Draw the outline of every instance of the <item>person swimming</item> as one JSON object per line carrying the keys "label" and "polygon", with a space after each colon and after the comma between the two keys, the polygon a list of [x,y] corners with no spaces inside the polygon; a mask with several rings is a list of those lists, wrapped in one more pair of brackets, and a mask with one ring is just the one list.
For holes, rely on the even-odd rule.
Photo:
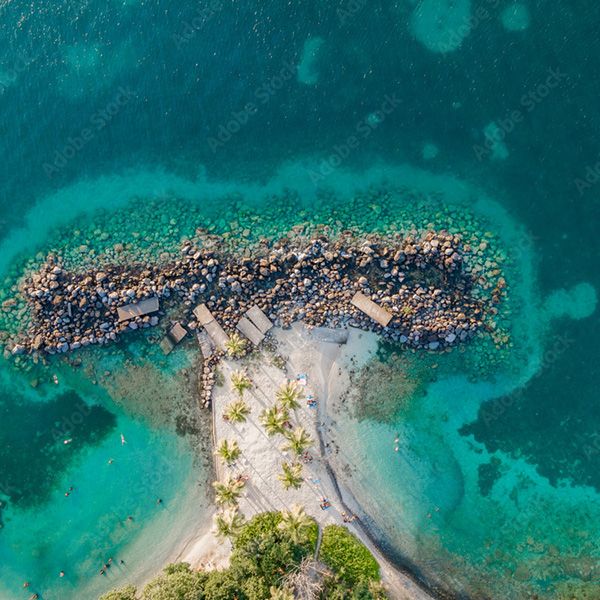
{"label": "person swimming", "polygon": [[123,435],[124,434],[121,434],[121,438],[122,444],[123,445],[127,443]]}
{"label": "person swimming", "polygon": [[114,463],[114,459],[110,459],[108,463],[109,466],[113,461]]}

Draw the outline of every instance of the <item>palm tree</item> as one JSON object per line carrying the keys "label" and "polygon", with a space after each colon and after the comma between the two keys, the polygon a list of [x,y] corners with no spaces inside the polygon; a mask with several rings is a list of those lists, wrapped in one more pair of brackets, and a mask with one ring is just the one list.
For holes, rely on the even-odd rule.
{"label": "palm tree", "polygon": [[289,533],[293,542],[298,543],[306,538],[309,529],[314,522],[312,518],[307,515],[303,507],[297,504],[293,504],[290,511],[282,511],[282,521],[279,523],[278,528]]}
{"label": "palm tree", "polygon": [[243,480],[239,481],[233,478],[231,474],[228,472],[223,482],[218,481],[214,482],[213,485],[216,491],[215,502],[220,505],[225,504],[232,506],[238,505],[237,504],[245,484]]}
{"label": "palm tree", "polygon": [[289,589],[285,588],[276,588],[272,585],[270,588],[270,596],[269,600],[294,600],[294,595]]}
{"label": "palm tree", "polygon": [[251,413],[251,409],[247,405],[242,399],[238,399],[225,407],[225,411],[224,415],[225,419],[233,423],[240,423],[246,421],[246,415]]}
{"label": "palm tree", "polygon": [[302,465],[293,463],[289,464],[285,461],[282,465],[283,473],[277,474],[277,478],[282,482],[283,488],[285,491],[291,487],[296,489],[300,488],[304,480],[302,474]]}
{"label": "palm tree", "polygon": [[241,356],[243,352],[246,345],[246,340],[240,336],[237,332],[232,332],[229,336],[229,340],[225,344],[228,353],[231,357],[235,358]]}
{"label": "palm tree", "polygon": [[235,462],[241,455],[241,451],[238,445],[237,439],[232,440],[231,443],[224,439],[220,440],[214,453],[215,455],[220,457],[222,464],[226,464]]}
{"label": "palm tree", "polygon": [[298,385],[295,381],[288,381],[288,382],[281,384],[276,393],[276,397],[282,408],[289,410],[294,410],[299,407],[298,400],[304,399],[304,396]]}
{"label": "palm tree", "polygon": [[259,417],[261,423],[270,437],[278,433],[283,433],[285,430],[283,424],[289,420],[289,415],[286,409],[281,410],[275,405],[267,409],[262,411]]}
{"label": "palm tree", "polygon": [[238,507],[224,509],[223,513],[216,513],[213,517],[213,531],[217,537],[221,539],[228,538],[235,538],[240,532],[244,524],[244,516],[240,513]]}
{"label": "palm tree", "polygon": [[231,374],[230,379],[231,384],[230,391],[236,391],[241,398],[244,390],[252,387],[252,383],[247,374],[246,369],[241,370],[236,370]]}
{"label": "palm tree", "polygon": [[315,443],[302,426],[298,425],[292,432],[288,431],[284,432],[285,441],[281,448],[282,452],[291,451],[295,458],[303,454],[305,450]]}

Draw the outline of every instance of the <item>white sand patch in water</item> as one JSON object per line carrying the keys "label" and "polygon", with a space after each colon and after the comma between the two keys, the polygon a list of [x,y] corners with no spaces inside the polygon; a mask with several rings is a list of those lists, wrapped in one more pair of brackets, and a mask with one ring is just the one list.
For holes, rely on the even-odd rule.
{"label": "white sand patch in water", "polygon": [[589,317],[595,312],[598,299],[595,287],[588,283],[584,282],[567,289],[560,289],[555,291],[548,296],[544,303],[544,307],[550,320],[562,317],[568,317],[572,319],[578,320]]}
{"label": "white sand patch in water", "polygon": [[318,59],[318,55],[322,51],[324,43],[324,39],[320,37],[309,37],[305,42],[297,69],[297,80],[307,85],[315,85],[318,83],[319,75],[316,63]]}

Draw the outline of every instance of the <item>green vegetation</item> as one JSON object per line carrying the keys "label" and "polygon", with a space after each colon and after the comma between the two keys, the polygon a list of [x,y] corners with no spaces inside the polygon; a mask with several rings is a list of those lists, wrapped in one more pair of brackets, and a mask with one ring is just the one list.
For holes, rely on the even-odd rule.
{"label": "green vegetation", "polygon": [[231,374],[230,378],[231,388],[230,386],[231,391],[236,391],[241,399],[243,395],[243,390],[252,388],[252,383],[247,374],[246,369],[241,370],[236,370]]}
{"label": "green vegetation", "polygon": [[264,512],[253,516],[236,538],[234,542],[234,547],[240,547],[248,543],[251,539],[258,538],[267,533],[275,531],[282,520],[282,512]]}
{"label": "green vegetation", "polygon": [[262,411],[259,417],[261,423],[270,437],[271,437],[279,433],[284,433],[285,429],[283,424],[289,420],[289,415],[286,409],[280,409],[276,404],[267,409]]}
{"label": "green vegetation", "polygon": [[298,489],[300,488],[304,480],[302,473],[303,472],[302,465],[298,463],[290,463],[284,462],[282,465],[283,473],[277,474],[277,478],[282,484],[283,489],[287,490],[291,487]]}
{"label": "green vegetation", "polygon": [[222,464],[226,464],[233,463],[239,458],[241,454],[241,450],[239,448],[237,440],[235,439],[230,442],[225,439],[218,441],[217,447],[214,453],[217,457],[218,455],[221,460]]}
{"label": "green vegetation", "polygon": [[221,539],[232,539],[239,535],[243,528],[244,524],[244,516],[239,512],[239,508],[237,506],[233,508],[227,508],[221,513],[216,513],[213,517],[213,530],[216,536]]}
{"label": "green vegetation", "polygon": [[304,396],[298,385],[295,381],[288,381],[287,383],[281,384],[276,393],[276,399],[281,407],[287,410],[294,410],[299,407],[298,400],[304,399]]}
{"label": "green vegetation", "polygon": [[118,590],[113,590],[102,596],[99,600],[136,600],[136,587],[128,585]]}
{"label": "green vegetation", "polygon": [[296,504],[292,506],[291,511],[282,511],[282,519],[278,526],[279,529],[289,533],[291,538],[294,543],[299,543],[307,539],[311,529],[311,527],[314,522],[312,518],[308,516],[302,506]]}
{"label": "green vegetation", "polygon": [[272,586],[270,589],[270,595],[269,600],[295,600],[294,594],[289,590],[285,588],[278,589]]}
{"label": "green vegetation", "polygon": [[246,421],[246,415],[251,413],[251,409],[247,405],[242,399],[238,399],[225,407],[224,418],[234,424],[244,422]]}
{"label": "green vegetation", "polygon": [[[310,597],[316,600],[385,600],[385,592],[377,576],[377,564],[364,546],[343,528],[332,526],[326,527],[323,542],[328,539],[330,551],[328,555],[337,560],[349,560],[343,569],[334,564],[324,565],[313,560],[318,534],[318,527],[315,521],[306,515],[301,507],[293,507],[290,511],[261,513],[239,527],[238,533],[228,536],[233,539],[233,550],[228,569],[196,572],[185,563],[169,565],[141,591],[140,600],[290,600],[301,597]],[[104,594],[100,600],[136,600],[136,589],[130,586]],[[300,529],[289,526],[290,520],[302,523]],[[291,533],[294,529],[299,534],[294,541]],[[227,512],[241,517],[235,509]],[[374,570],[367,557],[375,564]]]}
{"label": "green vegetation", "polygon": [[344,527],[329,524],[324,530],[320,551],[320,559],[330,566],[346,581],[351,584],[358,583],[361,579],[375,581],[379,580],[379,565],[364,544]]}
{"label": "green vegetation", "polygon": [[284,433],[285,441],[281,448],[284,452],[288,451],[292,452],[294,458],[301,456],[308,448],[315,443],[302,426],[298,426],[291,432],[287,431]]}
{"label": "green vegetation", "polygon": [[215,502],[220,505],[224,505],[233,506],[237,505],[245,484],[244,480],[240,481],[232,477],[231,473],[228,473],[223,481],[217,481],[213,483],[216,493]]}
{"label": "green vegetation", "polygon": [[235,358],[239,357],[243,355],[246,344],[246,340],[240,336],[237,332],[234,332],[229,335],[229,340],[225,344],[228,353],[230,357]]}

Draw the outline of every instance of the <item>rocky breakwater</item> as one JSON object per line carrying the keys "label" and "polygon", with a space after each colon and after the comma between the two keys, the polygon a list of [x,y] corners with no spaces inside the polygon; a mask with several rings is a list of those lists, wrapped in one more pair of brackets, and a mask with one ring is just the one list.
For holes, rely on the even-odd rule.
{"label": "rocky breakwater", "polygon": [[[110,343],[126,332],[158,325],[160,316],[175,307],[186,317],[188,330],[200,328],[191,311],[200,302],[204,301],[224,328],[232,330],[245,310],[256,304],[279,326],[286,327],[298,319],[313,325],[341,326],[348,325],[376,331],[386,338],[417,348],[440,350],[470,339],[482,328],[485,305],[471,293],[478,281],[462,266],[473,257],[471,247],[461,245],[461,237],[442,231],[384,240],[378,238],[357,240],[353,232],[347,231],[334,241],[323,237],[307,240],[283,238],[273,243],[265,240],[255,256],[241,257],[220,253],[218,242],[209,248],[199,248],[189,241],[183,244],[180,258],[161,266],[105,266],[103,270],[88,274],[72,273],[62,268],[59,257],[49,256],[46,264],[22,283],[20,290],[27,298],[32,311],[34,324],[6,347],[5,355],[30,354],[38,358],[87,346]],[[349,303],[358,289],[393,314],[393,318],[384,329]],[[161,312],[119,322],[116,308],[155,296],[161,303]],[[213,379],[212,365],[205,365],[207,388]],[[502,291],[498,286],[491,301],[499,303]]]}

